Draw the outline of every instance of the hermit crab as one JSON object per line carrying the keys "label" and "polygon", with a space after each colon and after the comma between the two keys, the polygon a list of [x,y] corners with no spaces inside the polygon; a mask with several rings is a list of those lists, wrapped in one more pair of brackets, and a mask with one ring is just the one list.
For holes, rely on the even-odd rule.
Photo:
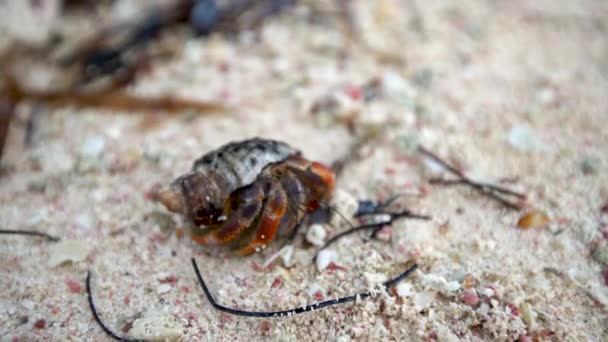
{"label": "hermit crab", "polygon": [[230,143],[206,154],[194,162],[192,170],[173,181],[169,188],[158,193],[159,200],[170,211],[182,214],[195,226],[192,232],[192,239],[203,245],[227,245],[245,256],[264,249],[276,237],[294,233],[297,225],[308,214],[316,210],[321,202],[326,201],[331,194],[335,183],[333,170],[318,162],[310,161],[304,158],[301,153],[288,145],[278,141],[255,138],[239,142]]}

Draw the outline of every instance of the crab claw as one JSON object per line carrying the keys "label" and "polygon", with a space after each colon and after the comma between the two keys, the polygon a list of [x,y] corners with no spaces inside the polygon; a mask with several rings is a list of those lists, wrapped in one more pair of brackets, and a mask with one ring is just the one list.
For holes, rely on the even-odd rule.
{"label": "crab claw", "polygon": [[162,203],[169,211],[176,213],[184,213],[184,207],[182,199],[182,196],[180,192],[171,187],[166,189],[159,191],[158,196],[157,194],[158,201]]}

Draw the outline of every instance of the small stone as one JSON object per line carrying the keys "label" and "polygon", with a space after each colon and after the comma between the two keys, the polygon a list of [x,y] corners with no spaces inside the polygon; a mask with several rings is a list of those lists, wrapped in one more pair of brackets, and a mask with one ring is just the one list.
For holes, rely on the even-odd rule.
{"label": "small stone", "polygon": [[21,305],[26,309],[31,311],[32,310],[33,310],[36,305],[37,304],[33,301],[28,299],[25,299],[21,301]]}
{"label": "small stone", "polygon": [[129,331],[129,335],[133,338],[151,341],[177,341],[182,337],[184,328],[170,315],[160,312],[152,312],[148,311],[140,318],[133,322],[132,327]]}
{"label": "small stone", "polygon": [[476,281],[475,277],[471,274],[467,274],[464,278],[462,283],[462,287],[465,289],[469,289],[474,287],[476,283]]}
{"label": "small stone", "polygon": [[64,282],[70,291],[70,292],[75,293],[81,293],[82,289],[80,283],[72,279],[65,279],[65,281]]}
{"label": "small stone", "polygon": [[412,288],[412,284],[405,282],[400,282],[396,287],[396,291],[398,296],[403,298],[404,297],[408,297],[412,296],[413,293]]}
{"label": "small stone", "polygon": [[465,289],[463,292],[462,299],[465,304],[472,306],[474,306],[478,304],[480,300],[475,289],[473,288],[468,288],[470,289]]}
{"label": "small stone", "polygon": [[523,125],[514,125],[511,129],[508,136],[508,140],[509,144],[518,150],[523,152],[528,151],[538,146],[540,143],[537,137],[530,127]]}
{"label": "small stone", "polygon": [[92,158],[98,158],[104,150],[105,146],[105,138],[101,136],[94,136],[87,139],[82,145],[80,149],[80,152],[83,157]]}
{"label": "small stone", "polygon": [[532,309],[531,305],[525,302],[522,302],[519,307],[521,313],[522,319],[526,326],[528,331],[533,331],[535,328],[535,314]]}
{"label": "small stone", "polygon": [[83,241],[73,240],[65,240],[52,245],[50,248],[50,256],[47,264],[51,267],[55,267],[64,263],[69,262],[79,262],[85,260],[92,248]]}
{"label": "small stone", "polygon": [[435,298],[437,294],[436,292],[432,291],[426,291],[422,292],[417,292],[414,296],[414,297],[413,301],[417,311],[419,312],[429,307]]}
{"label": "small stone", "polygon": [[157,288],[157,294],[163,294],[168,293],[171,289],[171,285],[165,283],[160,285]]}
{"label": "small stone", "polygon": [[601,166],[601,160],[597,158],[593,157],[590,157],[583,159],[580,165],[581,169],[582,172],[587,175],[596,174],[599,170]]}
{"label": "small stone", "polygon": [[482,292],[484,296],[489,297],[493,297],[495,295],[495,291],[493,289],[489,288],[484,288]]}
{"label": "small stone", "polygon": [[460,287],[460,283],[453,281],[448,283],[448,282],[444,277],[434,274],[427,274],[423,276],[422,283],[425,286],[431,289],[442,293],[446,293],[458,290]]}
{"label": "small stone", "polygon": [[389,96],[397,99],[404,100],[410,99],[416,95],[413,88],[406,79],[401,76],[398,72],[391,70],[387,70],[382,76],[382,84],[385,91]]}
{"label": "small stone", "polygon": [[335,251],[331,250],[323,250],[318,253],[316,260],[316,266],[318,271],[321,272],[327,268],[330,263],[334,261],[337,257],[337,253]]}
{"label": "small stone", "polygon": [[441,325],[439,324],[437,327],[437,341],[446,342],[457,342],[462,340],[452,332],[447,326]]}
{"label": "small stone", "polygon": [[517,227],[521,229],[538,228],[546,227],[550,221],[549,217],[544,212],[537,210],[533,210],[521,216],[517,223]]}
{"label": "small stone", "polygon": [[556,91],[551,88],[545,87],[547,88],[540,89],[537,94],[537,98],[540,103],[546,105],[553,103],[557,98]]}
{"label": "small stone", "polygon": [[44,329],[46,326],[46,321],[43,319],[38,319],[34,324],[34,328],[37,329]]}
{"label": "small stone", "polygon": [[306,240],[313,245],[319,247],[323,245],[324,244],[327,233],[322,224],[314,224],[309,227],[309,228],[306,234]]}

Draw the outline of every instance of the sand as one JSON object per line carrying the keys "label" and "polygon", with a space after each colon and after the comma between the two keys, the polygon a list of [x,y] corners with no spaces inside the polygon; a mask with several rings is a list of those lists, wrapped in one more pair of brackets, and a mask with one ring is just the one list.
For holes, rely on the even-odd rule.
{"label": "sand", "polygon": [[[607,32],[608,4],[598,1],[556,3],[551,1],[471,2],[353,1],[359,31],[350,43],[331,4],[306,0],[294,10],[266,22],[258,31],[199,39],[178,35],[184,49],[172,59],[155,61],[150,72],[136,80],[129,91],[143,95],[170,94],[228,104],[232,110],[216,115],[112,112],[67,107],[40,115],[31,147],[23,144],[24,119],[33,107],[24,103],[12,125],[0,182],[0,226],[6,229],[35,229],[63,238],[60,243],[22,236],[0,236],[0,340],[109,340],[89,311],[84,283],[87,270],[91,270],[95,300],[105,324],[125,336],[164,340],[415,340],[426,341],[533,340],[604,341],[608,339],[608,136]],[[354,235],[331,247],[333,264],[320,272],[311,260],[317,247],[305,241],[304,230],[288,263],[278,259],[261,269],[280,243],[262,253],[245,258],[199,246],[177,233],[186,225],[149,198],[151,191],[187,171],[195,158],[227,142],[257,136],[282,140],[302,150],[308,158],[330,164],[344,155],[356,139],[354,135],[371,130],[382,133],[359,150],[338,178],[339,206],[353,199],[383,199],[395,193],[407,193],[398,205],[432,216],[431,221],[400,220],[385,230],[379,240],[367,241],[364,235]],[[546,226],[520,230],[516,224],[523,212],[511,211],[467,188],[430,186],[426,180],[443,172],[416,153],[417,143],[426,146],[477,179],[497,182],[528,194],[527,208],[545,211],[551,222]],[[287,318],[245,318],[215,311],[199,289],[189,258],[195,257],[214,296],[223,304],[249,310],[279,310],[375,288],[375,297]],[[385,291],[379,285],[415,261],[420,269],[393,290]],[[343,224],[321,226],[328,237],[348,227]],[[71,255],[65,256],[66,240],[71,240]]]}

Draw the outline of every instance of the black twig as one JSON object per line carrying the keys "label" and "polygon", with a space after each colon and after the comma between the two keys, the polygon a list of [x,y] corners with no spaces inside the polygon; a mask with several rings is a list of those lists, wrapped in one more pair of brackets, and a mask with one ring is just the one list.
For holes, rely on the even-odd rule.
{"label": "black twig", "polygon": [[91,310],[93,314],[95,320],[105,333],[112,338],[118,341],[133,342],[138,342],[143,340],[135,339],[131,339],[124,337],[119,336],[103,323],[103,322],[99,316],[94,303],[90,282],[91,282],[91,271],[87,271],[86,282],[86,289],[88,297],[88,302]]}
{"label": "black twig", "polygon": [[371,238],[375,237],[378,231],[380,231],[384,226],[392,224],[395,221],[402,218],[409,218],[423,220],[428,220],[432,219],[431,216],[416,214],[408,210],[404,210],[400,212],[394,212],[378,211],[358,216],[386,215],[390,216],[389,220],[385,220],[380,222],[376,222],[352,227],[347,230],[337,234],[324,243],[319,249],[315,255],[313,261],[317,259],[318,254],[321,250],[325,249],[339,240],[344,237],[360,231],[368,230],[372,230]]}
{"label": "black twig", "polygon": [[6,230],[2,229],[1,231],[0,229],[0,234],[13,235],[19,235],[34,236],[43,237],[50,241],[55,242],[61,241],[60,240],[60,238],[53,236],[43,232],[26,230]]}
{"label": "black twig", "polygon": [[451,179],[434,178],[428,181],[432,184],[449,185],[466,185],[476,190],[481,194],[497,201],[507,208],[515,210],[520,210],[522,209],[521,205],[501,196],[501,195],[514,197],[520,200],[526,199],[526,195],[497,185],[483,182],[476,181],[468,177],[462,172],[442,159],[434,153],[419,145],[418,151],[435,162],[439,164],[458,179]]}
{"label": "black twig", "polygon": [[[211,294],[201,275],[194,257],[191,261],[199,283],[207,298],[213,307],[218,310],[234,315],[250,317],[280,317],[294,315],[316,310],[330,306],[355,301],[358,299],[364,299],[373,295],[370,291],[363,292],[350,296],[332,299],[292,309],[279,311],[249,311],[232,308],[217,303]],[[415,264],[398,276],[384,283],[383,286],[388,289],[400,281],[404,279],[410,274],[417,269],[417,265]]]}

